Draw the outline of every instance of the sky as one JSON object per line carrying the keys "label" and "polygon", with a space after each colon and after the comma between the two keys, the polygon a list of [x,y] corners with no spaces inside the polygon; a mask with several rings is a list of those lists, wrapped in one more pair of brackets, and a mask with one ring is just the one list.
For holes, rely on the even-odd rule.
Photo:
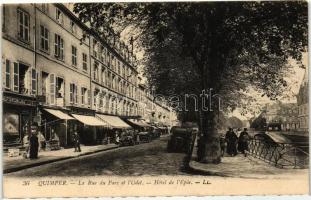
{"label": "sky", "polygon": [[[293,67],[293,73],[288,74],[290,75],[286,78],[289,86],[287,90],[287,94],[292,98],[284,98],[280,97],[280,101],[284,103],[296,103],[297,101],[295,95],[297,95],[299,91],[300,85],[302,82],[304,78],[305,73],[309,71],[308,62],[308,53],[304,53],[303,56],[303,63],[306,68],[307,69],[303,69],[297,66],[293,61],[289,62]],[[270,100],[266,97],[261,97],[261,95],[260,94],[252,93],[253,97],[255,95],[257,99],[259,104],[263,106],[268,103],[271,104],[276,102]],[[254,116],[252,114],[244,115],[246,116],[241,115],[241,111],[239,109],[235,110],[231,113],[229,113],[229,116],[234,116],[240,118],[241,120],[245,120],[249,119]]]}

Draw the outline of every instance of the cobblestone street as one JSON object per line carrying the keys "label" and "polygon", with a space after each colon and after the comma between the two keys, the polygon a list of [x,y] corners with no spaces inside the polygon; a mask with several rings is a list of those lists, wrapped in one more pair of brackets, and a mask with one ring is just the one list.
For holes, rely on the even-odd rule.
{"label": "cobblestone street", "polygon": [[186,174],[184,171],[184,163],[186,158],[186,154],[176,153],[167,153],[166,148],[168,137],[164,137],[153,141],[149,143],[115,149],[90,155],[63,161],[57,162],[23,170],[18,172],[12,173],[5,175],[12,177],[16,176],[20,177],[35,176],[83,176],[106,175],[136,176],[143,175],[181,175]]}

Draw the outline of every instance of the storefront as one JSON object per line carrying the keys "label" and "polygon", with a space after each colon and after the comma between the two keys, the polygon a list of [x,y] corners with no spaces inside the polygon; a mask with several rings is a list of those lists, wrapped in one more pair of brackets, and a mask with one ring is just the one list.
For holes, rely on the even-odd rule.
{"label": "storefront", "polygon": [[111,143],[115,142],[116,131],[118,130],[120,132],[125,129],[131,129],[132,127],[126,123],[121,119],[117,116],[106,115],[102,114],[96,114],[96,117],[101,120],[107,123],[108,125],[108,129],[104,130],[105,138],[107,139],[107,143]]}
{"label": "storefront", "polygon": [[36,103],[35,98],[21,95],[8,92],[4,92],[3,95],[3,142],[4,148],[9,147],[22,146],[22,140],[25,135],[30,134],[30,127],[33,122],[34,117],[36,109]]}
{"label": "storefront", "polygon": [[96,114],[96,117],[106,122],[109,126],[109,128],[114,129],[129,129],[133,127],[130,126],[121,119],[119,117],[115,116],[106,115],[100,114]]}
{"label": "storefront", "polygon": [[125,121],[135,129],[139,130],[140,131],[146,131],[152,127],[150,125],[146,123],[141,120],[129,119],[128,119]]}
{"label": "storefront", "polygon": [[81,140],[82,145],[83,144],[89,145],[96,144],[101,144],[103,140],[103,129],[108,127],[108,124],[101,120],[93,116],[87,115],[72,114],[72,116],[80,123],[78,124],[77,125],[77,130]]}
{"label": "storefront", "polygon": [[60,110],[48,108],[43,108],[41,109],[42,115],[42,120],[41,129],[47,143],[55,141],[55,140],[59,140],[59,143],[61,147],[68,147],[72,146],[71,136],[70,133],[69,128],[69,124],[72,124],[75,119],[67,114],[68,110]]}

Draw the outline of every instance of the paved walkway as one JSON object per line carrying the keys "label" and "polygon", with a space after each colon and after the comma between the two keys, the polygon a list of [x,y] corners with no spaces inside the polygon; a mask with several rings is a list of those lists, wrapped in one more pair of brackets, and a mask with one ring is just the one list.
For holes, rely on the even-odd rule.
{"label": "paved walkway", "polygon": [[58,161],[72,158],[85,155],[116,148],[119,146],[114,144],[109,144],[107,145],[85,146],[81,145],[81,148],[82,152],[74,152],[74,148],[56,150],[52,151],[39,151],[38,155],[39,153],[38,159],[32,160],[23,158],[22,155],[21,155],[17,157],[8,157],[6,152],[3,155],[3,173],[8,173],[32,167],[37,166],[44,164]]}
{"label": "paved walkway", "polygon": [[303,179],[308,178],[308,173],[309,175],[308,169],[284,169],[278,168],[263,161],[258,159],[251,156],[244,157],[241,153],[234,157],[227,156],[223,157],[220,164],[206,164],[197,162],[197,154],[196,156],[197,149],[197,145],[195,144],[189,166],[192,170],[209,175],[213,175],[227,177],[245,178],[260,179]]}

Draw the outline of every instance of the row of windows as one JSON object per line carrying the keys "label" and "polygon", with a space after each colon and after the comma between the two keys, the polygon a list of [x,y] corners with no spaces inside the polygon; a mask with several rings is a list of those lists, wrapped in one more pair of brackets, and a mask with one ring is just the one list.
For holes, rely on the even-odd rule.
{"label": "row of windows", "polygon": [[[111,53],[110,54],[106,48],[102,48],[101,60],[109,67],[111,67],[115,72],[131,82],[136,85],[137,83],[137,77],[132,75],[131,69],[123,64],[122,62],[117,60]],[[20,33],[19,35],[21,39],[29,41],[29,15],[25,12],[19,9],[18,10],[18,15],[20,19]],[[65,56],[64,45],[64,39],[59,35],[55,33],[54,38],[54,56],[58,59],[64,61]],[[50,52],[50,46],[49,41],[50,34],[48,29],[44,26],[40,24],[40,49],[46,52]],[[77,67],[78,63],[77,62],[78,56],[77,47],[71,45],[71,66]],[[86,72],[88,67],[87,64],[87,54],[82,53],[82,69]],[[61,10],[57,9],[58,14],[56,15],[58,20],[62,19]],[[96,44],[96,42],[93,43]]]}
{"label": "row of windows", "polygon": [[[116,60],[114,56],[108,50],[102,46],[100,46],[98,42],[94,39],[93,40],[93,55],[97,58],[98,56],[100,60],[110,67],[110,65],[118,74],[121,74],[120,70],[117,72],[117,68],[116,66],[120,67],[121,63],[121,61],[114,61]],[[61,10],[57,8],[56,7],[56,12],[55,17],[56,15],[56,21],[63,26],[64,24],[64,16]],[[77,31],[77,29],[75,24],[71,19],[70,21],[70,30],[72,33],[76,33]],[[125,53],[125,48],[123,48],[123,51],[120,51],[120,48],[118,48],[124,58],[129,58],[128,53]],[[42,10],[47,10],[46,13],[48,13],[48,4],[44,4]],[[117,47],[121,47],[121,45],[117,45]],[[129,59],[125,59],[128,61],[129,61]],[[131,72],[128,73],[131,74]],[[123,75],[124,77],[126,76],[124,75]]]}
{"label": "row of windows", "polygon": [[[17,10],[18,22],[18,33],[19,39],[25,42],[29,42],[30,28],[29,18],[29,14],[25,12],[20,9]],[[55,33],[54,38],[54,57],[58,59],[64,61],[65,56],[64,53],[64,39],[59,35]],[[50,47],[49,40],[50,35],[49,31],[45,26],[41,25],[40,26],[40,49],[46,52],[50,52]],[[72,46],[72,54],[71,64],[76,67],[78,63],[77,62],[77,48],[74,46]],[[82,52],[83,62],[83,70],[87,71],[87,54],[83,53]],[[62,15],[58,13],[56,16],[58,16],[57,19],[60,20],[62,19]],[[58,8],[56,12],[60,12]]]}
{"label": "row of windows", "polygon": [[[58,8],[56,6],[55,13],[55,18],[56,22],[62,26],[64,26],[64,15],[62,11]],[[42,12],[43,12],[48,15],[49,13],[49,4],[42,3],[40,8]],[[71,20],[70,21],[70,31],[73,33],[77,33],[77,28],[75,23]]]}
{"label": "row of windows", "polygon": [[109,88],[117,91],[118,92],[128,96],[132,98],[136,98],[136,87],[128,83],[124,80],[112,73],[104,67],[100,70],[99,69],[98,63],[95,62],[94,65],[93,73],[92,77],[95,81],[104,85]]}
{"label": "row of windows", "polygon": [[136,78],[137,80],[137,77],[133,75],[133,73],[131,69],[125,64],[121,61],[116,58],[113,54],[108,51],[108,49],[103,46],[101,46],[94,38],[93,40],[93,55],[96,59],[97,58],[116,73],[123,77],[125,79],[129,81],[133,84],[136,85],[137,83]]}
{"label": "row of windows", "polygon": [[[52,73],[48,74],[48,73],[42,71],[40,75],[35,69],[18,62],[11,62],[8,58],[5,61],[5,71],[4,88],[8,89],[21,94],[28,95],[36,95],[37,89],[37,84],[39,80],[41,84],[41,90],[42,95],[46,97],[46,103],[51,105],[64,106],[65,104],[65,82],[63,78],[59,77]],[[70,83],[69,88],[69,103],[76,105],[79,103],[83,106],[85,105],[90,106],[91,99],[91,95],[90,91],[85,87],[78,87],[78,85],[74,83]],[[94,95],[94,99],[98,99],[100,97]],[[103,99],[101,97],[101,102]]]}

